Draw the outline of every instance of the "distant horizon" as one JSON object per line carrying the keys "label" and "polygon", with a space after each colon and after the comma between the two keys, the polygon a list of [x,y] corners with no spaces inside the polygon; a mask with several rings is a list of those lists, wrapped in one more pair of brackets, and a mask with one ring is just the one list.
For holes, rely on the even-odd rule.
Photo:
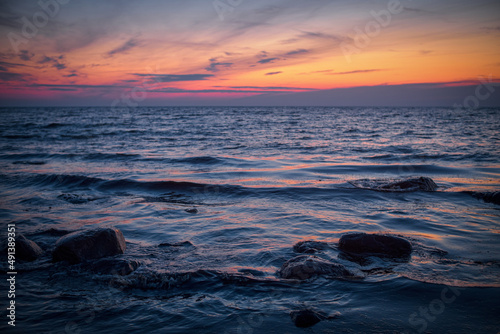
{"label": "distant horizon", "polygon": [[[307,92],[280,94],[276,95],[264,94],[244,98],[225,100],[198,100],[188,99],[164,100],[150,99],[136,105],[115,105],[111,102],[103,102],[93,105],[86,104],[81,100],[79,105],[61,101],[56,105],[53,100],[41,102],[36,100],[31,103],[25,101],[12,101],[9,105],[0,100],[0,107],[110,107],[123,108],[146,107],[198,107],[202,106],[225,107],[284,107],[288,106],[305,107],[420,107],[442,107],[470,109],[485,108],[500,108],[500,84],[494,83],[485,87],[479,82],[475,85],[461,85],[452,87],[435,84],[417,84],[374,86],[366,86],[325,90],[318,90]],[[364,103],[356,104],[356,96],[364,96]],[[483,97],[487,95],[477,94],[479,88],[489,94],[487,99]],[[282,98],[286,95],[289,104],[282,103]],[[390,99],[394,104],[383,104]],[[400,92],[401,96],[389,96]],[[335,104],[334,99],[344,103]],[[411,99],[406,96],[412,95]]]}

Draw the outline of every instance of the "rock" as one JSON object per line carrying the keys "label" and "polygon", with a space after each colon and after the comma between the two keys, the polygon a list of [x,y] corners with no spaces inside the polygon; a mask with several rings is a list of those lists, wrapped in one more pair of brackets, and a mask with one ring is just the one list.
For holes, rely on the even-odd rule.
{"label": "rock", "polygon": [[74,232],[60,238],[56,243],[56,247],[53,253],[53,261],[67,261],[73,264],[88,260],[123,254],[126,247],[125,240],[120,230],[113,228],[96,228],[96,229]]}
{"label": "rock", "polygon": [[380,187],[380,190],[401,191],[419,191],[417,190],[426,191],[435,191],[438,187],[435,182],[431,179],[427,177],[420,177],[418,178],[414,178],[406,180],[393,182]]}
{"label": "rock", "polygon": [[354,233],[341,236],[339,243],[339,249],[344,252],[356,255],[385,257],[396,258],[402,258],[409,257],[412,251],[412,246],[407,240],[397,237],[385,235],[360,233]]}
{"label": "rock", "polygon": [[352,277],[355,275],[349,271],[341,264],[331,262],[313,255],[301,255],[285,262],[278,272],[279,276],[286,279],[296,279],[303,280],[320,275],[326,275],[336,277]]}
{"label": "rock", "polygon": [[137,269],[140,265],[139,261],[131,260],[120,259],[110,258],[102,259],[92,262],[88,263],[85,267],[89,270],[95,273],[104,274],[117,274],[123,276],[127,275],[131,273]]}
{"label": "rock", "polygon": [[187,241],[183,241],[185,242],[169,243],[162,243],[157,246],[161,247],[194,247],[194,246],[191,242]]}
{"label": "rock", "polygon": [[322,250],[328,249],[329,247],[328,243],[324,242],[320,242],[316,241],[307,240],[305,241],[301,241],[296,244],[293,246],[293,250],[298,253],[300,253],[313,254]]}
{"label": "rock", "polygon": [[386,180],[368,180],[366,179],[354,181],[350,181],[351,184],[358,188],[389,192],[405,192],[422,191],[426,191],[430,192],[435,191],[438,187],[436,183],[430,178],[426,177],[420,177],[418,178],[412,178],[408,179],[389,182]]}
{"label": "rock", "polygon": [[313,326],[314,325],[321,321],[324,317],[320,314],[312,310],[308,309],[304,309],[302,310],[297,310],[290,312],[290,316],[296,327],[304,328]]}
{"label": "rock", "polygon": [[15,248],[16,252],[16,259],[29,262],[33,261],[43,254],[43,250],[33,241],[26,239],[22,234],[18,234],[16,240],[16,244]]}
{"label": "rock", "polygon": [[472,193],[472,196],[485,202],[500,205],[500,191],[496,191],[498,192],[476,192]]}

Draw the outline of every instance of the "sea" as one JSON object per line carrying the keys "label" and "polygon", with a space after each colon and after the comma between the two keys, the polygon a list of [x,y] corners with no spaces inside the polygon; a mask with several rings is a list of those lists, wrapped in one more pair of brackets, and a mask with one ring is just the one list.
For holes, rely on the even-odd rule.
{"label": "sea", "polygon": [[[1,333],[11,333],[343,333],[500,333],[500,205],[485,201],[483,195],[500,190],[500,109],[411,108],[257,107],[143,107],[131,108],[65,107],[0,108],[0,211],[2,240],[7,241],[7,224],[15,225],[16,232],[37,243],[45,253],[34,262],[15,262],[15,298],[8,297],[10,286],[7,254],[1,253]],[[81,264],[53,263],[51,253],[57,240],[69,232],[112,226],[123,232],[127,248],[120,258],[141,264],[134,272],[127,275],[94,273]],[[324,242],[329,246],[314,255],[341,264],[358,274],[354,280],[320,276],[301,281],[281,278],[277,273],[284,262],[299,255],[292,247],[300,241]],[[371,256],[361,262],[350,261],[337,249],[340,236],[355,232],[376,233],[404,238],[412,244],[412,258],[401,260]],[[416,177],[430,177],[438,186],[436,191],[382,191],[375,185]],[[309,309],[321,315],[321,322],[307,328],[298,328],[290,318],[293,311]],[[10,301],[15,299],[15,327],[8,323]]]}

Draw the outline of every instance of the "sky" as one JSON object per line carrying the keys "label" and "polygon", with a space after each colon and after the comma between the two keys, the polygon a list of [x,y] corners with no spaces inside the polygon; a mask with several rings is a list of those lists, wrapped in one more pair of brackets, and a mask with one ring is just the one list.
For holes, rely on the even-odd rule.
{"label": "sky", "polygon": [[129,107],[155,105],[386,105],[500,106],[500,1],[496,0],[275,0],[144,0],[140,1],[122,0],[1,0],[0,5],[0,106],[118,106]]}

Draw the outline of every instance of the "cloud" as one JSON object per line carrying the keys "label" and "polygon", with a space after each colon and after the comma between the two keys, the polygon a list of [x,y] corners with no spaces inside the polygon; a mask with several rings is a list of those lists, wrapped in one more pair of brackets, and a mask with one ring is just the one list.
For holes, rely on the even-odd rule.
{"label": "cloud", "polygon": [[147,74],[135,73],[132,75],[143,77],[147,77],[154,81],[159,82],[170,82],[191,81],[195,81],[206,80],[210,78],[215,76],[211,74],[187,74],[183,75],[163,74]]}
{"label": "cloud", "polygon": [[[311,91],[318,90],[313,88],[294,87],[290,87],[270,86],[230,86],[227,88],[238,89],[249,89],[270,90],[286,90],[295,91],[299,90],[304,91]],[[222,87],[220,86],[213,86],[216,87]]]}
{"label": "cloud", "polygon": [[403,7],[404,10],[407,11],[418,13],[421,13],[434,14],[433,12],[421,9],[408,7]]}
{"label": "cloud", "polygon": [[49,88],[49,90],[54,91],[76,91],[79,89],[73,88],[60,88],[54,87],[56,88]]}
{"label": "cloud", "polygon": [[344,72],[330,73],[330,75],[346,75],[351,74],[368,73],[380,71],[384,71],[380,69],[368,69],[366,70],[357,70]]}
{"label": "cloud", "polygon": [[291,51],[285,54],[285,56],[291,56],[301,54],[308,53],[309,51],[310,50],[302,49],[296,49],[298,50]]}
{"label": "cloud", "polygon": [[335,44],[339,44],[345,42],[352,41],[352,38],[345,36],[334,34],[330,34],[319,32],[301,31],[301,33],[291,38],[283,40],[279,43],[284,44],[292,44],[298,42],[302,40],[316,40],[320,39],[322,40],[326,40]]}
{"label": "cloud", "polygon": [[27,50],[21,50],[18,56],[22,60],[28,61],[31,60],[32,57],[34,57],[34,53],[32,53]]}
{"label": "cloud", "polygon": [[225,62],[217,62],[217,58],[213,58],[209,60],[211,62],[209,66],[204,69],[210,72],[218,72],[221,70],[217,67],[219,66],[222,66],[226,68],[232,67],[233,63]]}
{"label": "cloud", "polygon": [[28,65],[26,65],[17,63],[13,63],[9,62],[0,61],[0,67],[1,65],[4,69],[4,71],[8,71],[10,67],[16,67],[20,66],[24,67]]}
{"label": "cloud", "polygon": [[271,75],[275,75],[283,73],[282,71],[278,71],[276,72],[271,72],[264,74],[268,76]]}
{"label": "cloud", "polygon": [[303,31],[298,36],[298,38],[303,39],[324,39],[332,41],[336,43],[340,43],[346,41],[350,41],[351,39],[350,38],[338,35],[328,34],[320,32],[313,32]]}
{"label": "cloud", "polygon": [[419,53],[423,55],[425,55],[429,54],[433,52],[432,50],[420,50]]}
{"label": "cloud", "polygon": [[326,73],[334,71],[333,69],[329,69],[327,70],[321,70],[310,72],[311,73]]}
{"label": "cloud", "polygon": [[285,93],[290,93],[290,90],[276,90],[272,91],[255,89],[257,90],[248,90],[226,89],[211,89],[193,90],[189,90],[171,87],[165,88],[152,90],[148,90],[147,92],[156,93],[228,93],[235,94],[250,93],[254,94]]}
{"label": "cloud", "polygon": [[61,70],[66,68],[66,65],[61,63],[57,63],[53,65],[56,69]]}
{"label": "cloud", "polygon": [[500,32],[500,26],[491,26],[489,27],[483,27],[482,30],[483,30],[491,32]]}
{"label": "cloud", "polygon": [[70,73],[72,74],[64,75],[64,77],[76,77],[79,75],[75,73]]}
{"label": "cloud", "polygon": [[66,69],[66,65],[63,63],[59,61],[61,61],[65,58],[64,55],[60,55],[59,57],[51,57],[45,56],[40,60],[37,62],[40,64],[50,64],[55,68],[58,70],[61,70]]}
{"label": "cloud", "polygon": [[8,4],[6,1],[2,1],[1,3],[0,1],[0,26],[3,26],[9,28],[20,29],[22,26],[22,21],[21,23],[22,16],[20,13],[16,13],[11,7],[12,4]]}
{"label": "cloud", "polygon": [[111,57],[115,55],[116,54],[125,53],[132,49],[133,48],[139,45],[139,43],[135,38],[131,38],[120,46],[112,50],[107,53],[107,56]]}
{"label": "cloud", "polygon": [[275,60],[279,60],[279,58],[263,58],[265,59],[260,59],[262,60],[258,61],[258,63],[263,64],[271,63],[275,61]]}
{"label": "cloud", "polygon": [[96,85],[74,84],[31,84],[30,87],[44,87],[48,88],[73,89],[85,89],[100,88],[98,89],[107,88],[131,88],[127,86],[113,85]]}
{"label": "cloud", "polygon": [[0,62],[0,81],[26,81],[25,78],[30,76],[29,74],[13,73],[8,71],[12,68],[19,67],[27,67],[27,65],[16,63],[1,61]]}
{"label": "cloud", "polygon": [[257,56],[257,57],[262,58],[268,58],[268,56],[269,56],[267,51],[261,51]]}
{"label": "cloud", "polygon": [[0,80],[3,81],[25,81],[25,74],[6,72],[0,72]]}

